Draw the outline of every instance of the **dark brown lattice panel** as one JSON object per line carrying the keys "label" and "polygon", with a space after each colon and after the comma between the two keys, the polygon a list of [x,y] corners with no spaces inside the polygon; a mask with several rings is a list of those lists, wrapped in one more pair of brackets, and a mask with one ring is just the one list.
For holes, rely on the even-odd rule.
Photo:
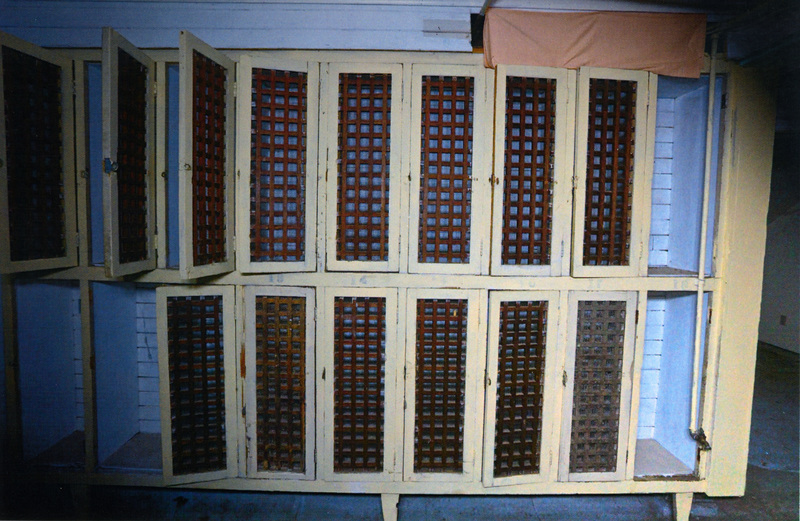
{"label": "dark brown lattice panel", "polygon": [[463,459],[467,333],[467,300],[445,299],[418,299],[417,305],[416,377],[415,394],[414,472],[463,472]]}
{"label": "dark brown lattice panel", "polygon": [[119,167],[117,172],[119,239],[119,262],[125,263],[143,260],[148,257],[148,244],[147,157],[148,153],[146,127],[148,118],[147,97],[148,68],[120,48],[118,54],[118,119],[117,162]]}
{"label": "dark brown lattice panel", "polygon": [[305,260],[305,227],[307,100],[307,73],[253,68],[252,75],[251,177],[250,222],[250,259],[255,262],[278,262],[301,261]]}
{"label": "dark brown lattice panel", "polygon": [[589,116],[587,155],[585,217],[583,265],[607,265],[624,266],[630,264],[631,207],[633,192],[635,139],[636,82],[592,78],[590,82]]}
{"label": "dark brown lattice panel", "polygon": [[225,180],[226,168],[226,91],[228,87],[227,72],[225,68],[211,59],[193,50],[193,67],[192,138],[193,156],[192,187],[193,217],[193,252],[194,266],[227,261],[226,238],[225,193],[227,188]]}
{"label": "dark brown lattice panel", "polygon": [[423,263],[469,263],[470,250],[471,191],[473,114],[473,81],[471,77],[433,76],[423,76],[422,82],[421,179],[418,262]]}
{"label": "dark brown lattice panel", "polygon": [[556,98],[556,80],[519,77],[508,77],[506,92],[506,115],[503,202],[502,263],[506,265],[550,265],[552,217],[552,196],[554,169]]}
{"label": "dark brown lattice panel", "polygon": [[623,350],[625,333],[626,301],[579,301],[574,380],[571,444],[570,449],[570,473],[615,472],[617,468],[617,456],[620,413]]}
{"label": "dark brown lattice panel", "polygon": [[358,74],[339,74],[338,172],[337,181],[337,260],[386,261],[388,256],[390,158],[391,74]]}
{"label": "dark brown lattice panel", "polygon": [[222,296],[167,297],[168,347],[173,474],[177,475],[222,470],[226,467],[225,410],[223,335]]}
{"label": "dark brown lattice panel", "polygon": [[518,302],[502,302],[500,308],[496,410],[494,461],[494,477],[501,477],[539,473],[540,468],[546,344],[547,301],[522,301]]}
{"label": "dark brown lattice panel", "polygon": [[62,136],[61,67],[5,46],[2,49],[3,66],[7,183],[10,241],[10,260],[15,261],[56,258],[66,256]]}
{"label": "dark brown lattice panel", "polygon": [[305,379],[306,365],[306,298],[297,296],[258,296],[255,300],[255,325],[257,428],[258,466],[260,470],[305,472],[305,425],[306,405],[305,401],[306,385]]}
{"label": "dark brown lattice panel", "polygon": [[384,454],[383,447],[385,355],[386,301],[381,297],[336,297],[334,304],[334,472],[383,472]]}

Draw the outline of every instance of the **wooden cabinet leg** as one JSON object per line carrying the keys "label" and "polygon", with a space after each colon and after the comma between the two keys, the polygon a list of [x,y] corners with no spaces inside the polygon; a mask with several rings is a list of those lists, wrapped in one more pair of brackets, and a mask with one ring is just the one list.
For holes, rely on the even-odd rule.
{"label": "wooden cabinet leg", "polygon": [[383,517],[384,521],[397,521],[398,511],[397,506],[399,502],[399,494],[381,494],[381,498]]}
{"label": "wooden cabinet leg", "polygon": [[689,493],[674,493],[673,503],[674,519],[676,521],[688,521],[692,505],[693,493],[689,492]]}

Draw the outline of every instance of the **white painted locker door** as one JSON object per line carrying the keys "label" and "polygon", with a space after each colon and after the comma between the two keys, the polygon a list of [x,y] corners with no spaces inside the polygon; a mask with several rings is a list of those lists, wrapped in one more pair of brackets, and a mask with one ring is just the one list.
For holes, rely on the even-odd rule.
{"label": "white painted locker door", "polygon": [[4,273],[69,267],[77,264],[76,198],[73,135],[73,82],[72,61],[56,51],[46,50],[5,33],[0,33],[0,178],[0,272]]}
{"label": "white painted locker door", "polygon": [[236,340],[234,288],[230,286],[195,286],[191,287],[161,287],[157,289],[157,306],[163,473],[165,484],[176,484],[219,479],[236,476],[239,470],[237,461],[238,423],[236,388]]}
{"label": "white painted locker door", "polygon": [[182,277],[193,279],[228,272],[234,269],[234,202],[235,63],[223,54],[204,43],[186,31],[180,31],[179,67],[180,81],[179,137],[179,195],[180,271]]}
{"label": "white painted locker door", "polygon": [[238,373],[244,375],[245,429],[241,430],[240,446],[246,447],[246,475],[250,477],[297,480],[313,480],[315,476],[315,332],[315,296],[312,288],[270,287],[247,286],[243,291],[244,319],[239,322],[244,331],[244,354],[237,357],[245,363]]}
{"label": "white painted locker door", "polygon": [[102,58],[102,100],[103,122],[102,144],[104,161],[103,194],[104,239],[107,276],[117,277],[154,269],[156,265],[155,240],[155,66],[154,61],[112,29],[104,27]]}
{"label": "white painted locker door", "polygon": [[404,448],[404,480],[428,482],[474,482],[480,480],[481,444],[479,425],[483,414],[484,397],[480,384],[485,368],[485,327],[486,292],[478,290],[434,289],[408,289],[407,294],[405,323],[406,343],[405,378],[406,382]]}
{"label": "white painted locker door", "polygon": [[657,75],[643,71],[591,68],[579,69],[576,114],[573,265],[572,274],[578,277],[605,277],[646,276],[647,262],[655,122]]}
{"label": "white painted locker door", "polygon": [[243,55],[237,65],[237,158],[237,260],[238,270],[245,273],[315,271],[317,264],[317,196],[319,169],[318,151],[319,105],[319,63]]}
{"label": "white painted locker door", "polygon": [[486,410],[483,463],[483,482],[485,486],[503,486],[556,480],[558,450],[558,423],[556,419],[561,392],[559,369],[561,362],[560,328],[566,325],[560,319],[560,293],[555,291],[491,291],[489,297],[488,345],[486,375]]}

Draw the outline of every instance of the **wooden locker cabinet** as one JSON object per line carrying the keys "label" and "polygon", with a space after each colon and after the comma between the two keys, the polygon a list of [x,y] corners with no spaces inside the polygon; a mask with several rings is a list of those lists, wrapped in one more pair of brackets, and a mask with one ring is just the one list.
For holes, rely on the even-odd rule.
{"label": "wooden locker cabinet", "polygon": [[[645,72],[585,68],[574,70],[505,66],[486,70],[480,56],[452,53],[219,51],[182,32],[180,49],[141,51],[108,29],[104,51],[62,51],[58,63],[78,79],[76,105],[63,106],[64,121],[76,120],[76,136],[65,132],[65,176],[81,165],[75,204],[65,184],[64,211],[76,212],[81,256],[70,258],[72,233],[55,264],[76,266],[26,277],[4,275],[2,292],[10,402],[9,429],[21,475],[83,483],[263,491],[381,494],[385,519],[396,519],[400,494],[497,495],[675,493],[676,519],[687,519],[693,493],[741,494],[747,440],[739,374],[752,378],[757,310],[750,308],[761,282],[734,276],[763,255],[763,213],[769,184],[751,172],[765,172],[768,157],[750,152],[770,135],[770,108],[748,73],[719,59],[709,60],[705,76],[686,84]],[[124,202],[110,175],[105,207],[92,206],[88,187],[94,180],[92,144],[107,138],[106,156],[120,164],[120,136],[135,137],[148,136],[131,159],[140,175],[133,200]],[[60,395],[71,413],[47,428],[31,382],[37,370],[77,384]],[[113,118],[123,52],[137,61],[147,108]],[[39,319],[74,348],[73,365],[24,356]],[[141,260],[123,259],[114,217],[127,204],[138,205]],[[109,464],[131,434],[151,444],[152,463],[133,466]],[[107,397],[116,376],[138,381],[116,423]],[[94,265],[90,247],[103,217],[107,218],[105,266]],[[43,60],[56,59],[4,34],[2,44]],[[44,261],[2,261],[3,272],[39,269]],[[677,135],[707,136],[704,153],[691,152]],[[99,98],[106,108],[105,126],[98,129],[90,116]],[[119,344],[119,372],[108,370],[110,346]],[[688,434],[702,428],[713,451],[703,449]],[[681,191],[699,182],[707,198]],[[71,458],[53,458],[67,439]],[[105,83],[94,80],[97,64],[104,68]],[[668,229],[671,215],[685,230]]]}

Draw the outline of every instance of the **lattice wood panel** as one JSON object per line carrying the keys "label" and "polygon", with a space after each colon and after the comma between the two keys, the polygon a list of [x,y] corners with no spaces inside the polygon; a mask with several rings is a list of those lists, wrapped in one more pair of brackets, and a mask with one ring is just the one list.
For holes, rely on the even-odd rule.
{"label": "lattice wood panel", "polygon": [[306,390],[306,298],[299,296],[257,296],[255,300],[256,397],[257,411],[257,460],[259,470],[305,472]]}
{"label": "lattice wood panel", "polygon": [[227,260],[226,241],[227,217],[225,213],[225,193],[227,189],[225,177],[226,173],[226,91],[229,87],[226,68],[202,54],[193,50],[192,144],[193,164],[192,178],[193,238],[193,258],[195,267]]}
{"label": "lattice wood panel", "polygon": [[168,352],[173,475],[177,475],[222,470],[226,469],[225,396],[224,382],[223,333],[222,296],[167,297]]}
{"label": "lattice wood panel", "polygon": [[502,263],[508,265],[546,265],[550,264],[555,144],[556,80],[508,76],[506,80],[506,112],[503,199]]}
{"label": "lattice wood panel", "polygon": [[62,130],[61,67],[8,47],[3,46],[3,93],[5,104],[5,127],[10,248],[10,261],[19,261],[62,257],[66,255]]}
{"label": "lattice wood panel", "polygon": [[337,196],[337,260],[387,261],[389,253],[390,136],[391,111],[391,74],[348,73],[339,75],[338,155]]}
{"label": "lattice wood panel", "polygon": [[417,320],[414,444],[414,472],[463,472],[464,428],[468,301],[464,299],[417,299]]}
{"label": "lattice wood panel", "polygon": [[617,460],[621,398],[622,370],[626,317],[626,301],[579,301],[574,378],[572,422],[569,469],[571,473],[604,472],[616,472]]}
{"label": "lattice wood panel", "polygon": [[626,266],[630,264],[631,210],[633,191],[637,90],[637,82],[632,81],[591,78],[590,83],[589,116],[583,250],[583,265],[594,265]]}
{"label": "lattice wood panel", "polygon": [[535,474],[540,471],[546,344],[546,332],[548,305],[547,301],[516,301],[500,303],[497,389],[495,420],[494,477],[502,477]]}
{"label": "lattice wood panel", "polygon": [[116,159],[119,167],[117,173],[117,193],[119,233],[119,263],[126,263],[144,260],[148,257],[148,208],[147,191],[148,187],[147,168],[148,147],[146,126],[148,119],[147,87],[148,77],[148,68],[123,50],[118,49],[118,103],[117,110],[118,118],[117,155]]}
{"label": "lattice wood panel", "polygon": [[469,77],[443,76],[422,76],[421,178],[418,263],[469,263],[470,253],[472,150],[474,97],[473,79]]}
{"label": "lattice wood panel", "polygon": [[381,297],[335,297],[334,305],[334,472],[382,472],[384,467],[384,406],[386,319],[386,299]]}
{"label": "lattice wood panel", "polygon": [[250,217],[250,259],[255,262],[285,262],[305,260],[305,226],[307,110],[307,73],[255,68],[252,72],[251,166]]}

